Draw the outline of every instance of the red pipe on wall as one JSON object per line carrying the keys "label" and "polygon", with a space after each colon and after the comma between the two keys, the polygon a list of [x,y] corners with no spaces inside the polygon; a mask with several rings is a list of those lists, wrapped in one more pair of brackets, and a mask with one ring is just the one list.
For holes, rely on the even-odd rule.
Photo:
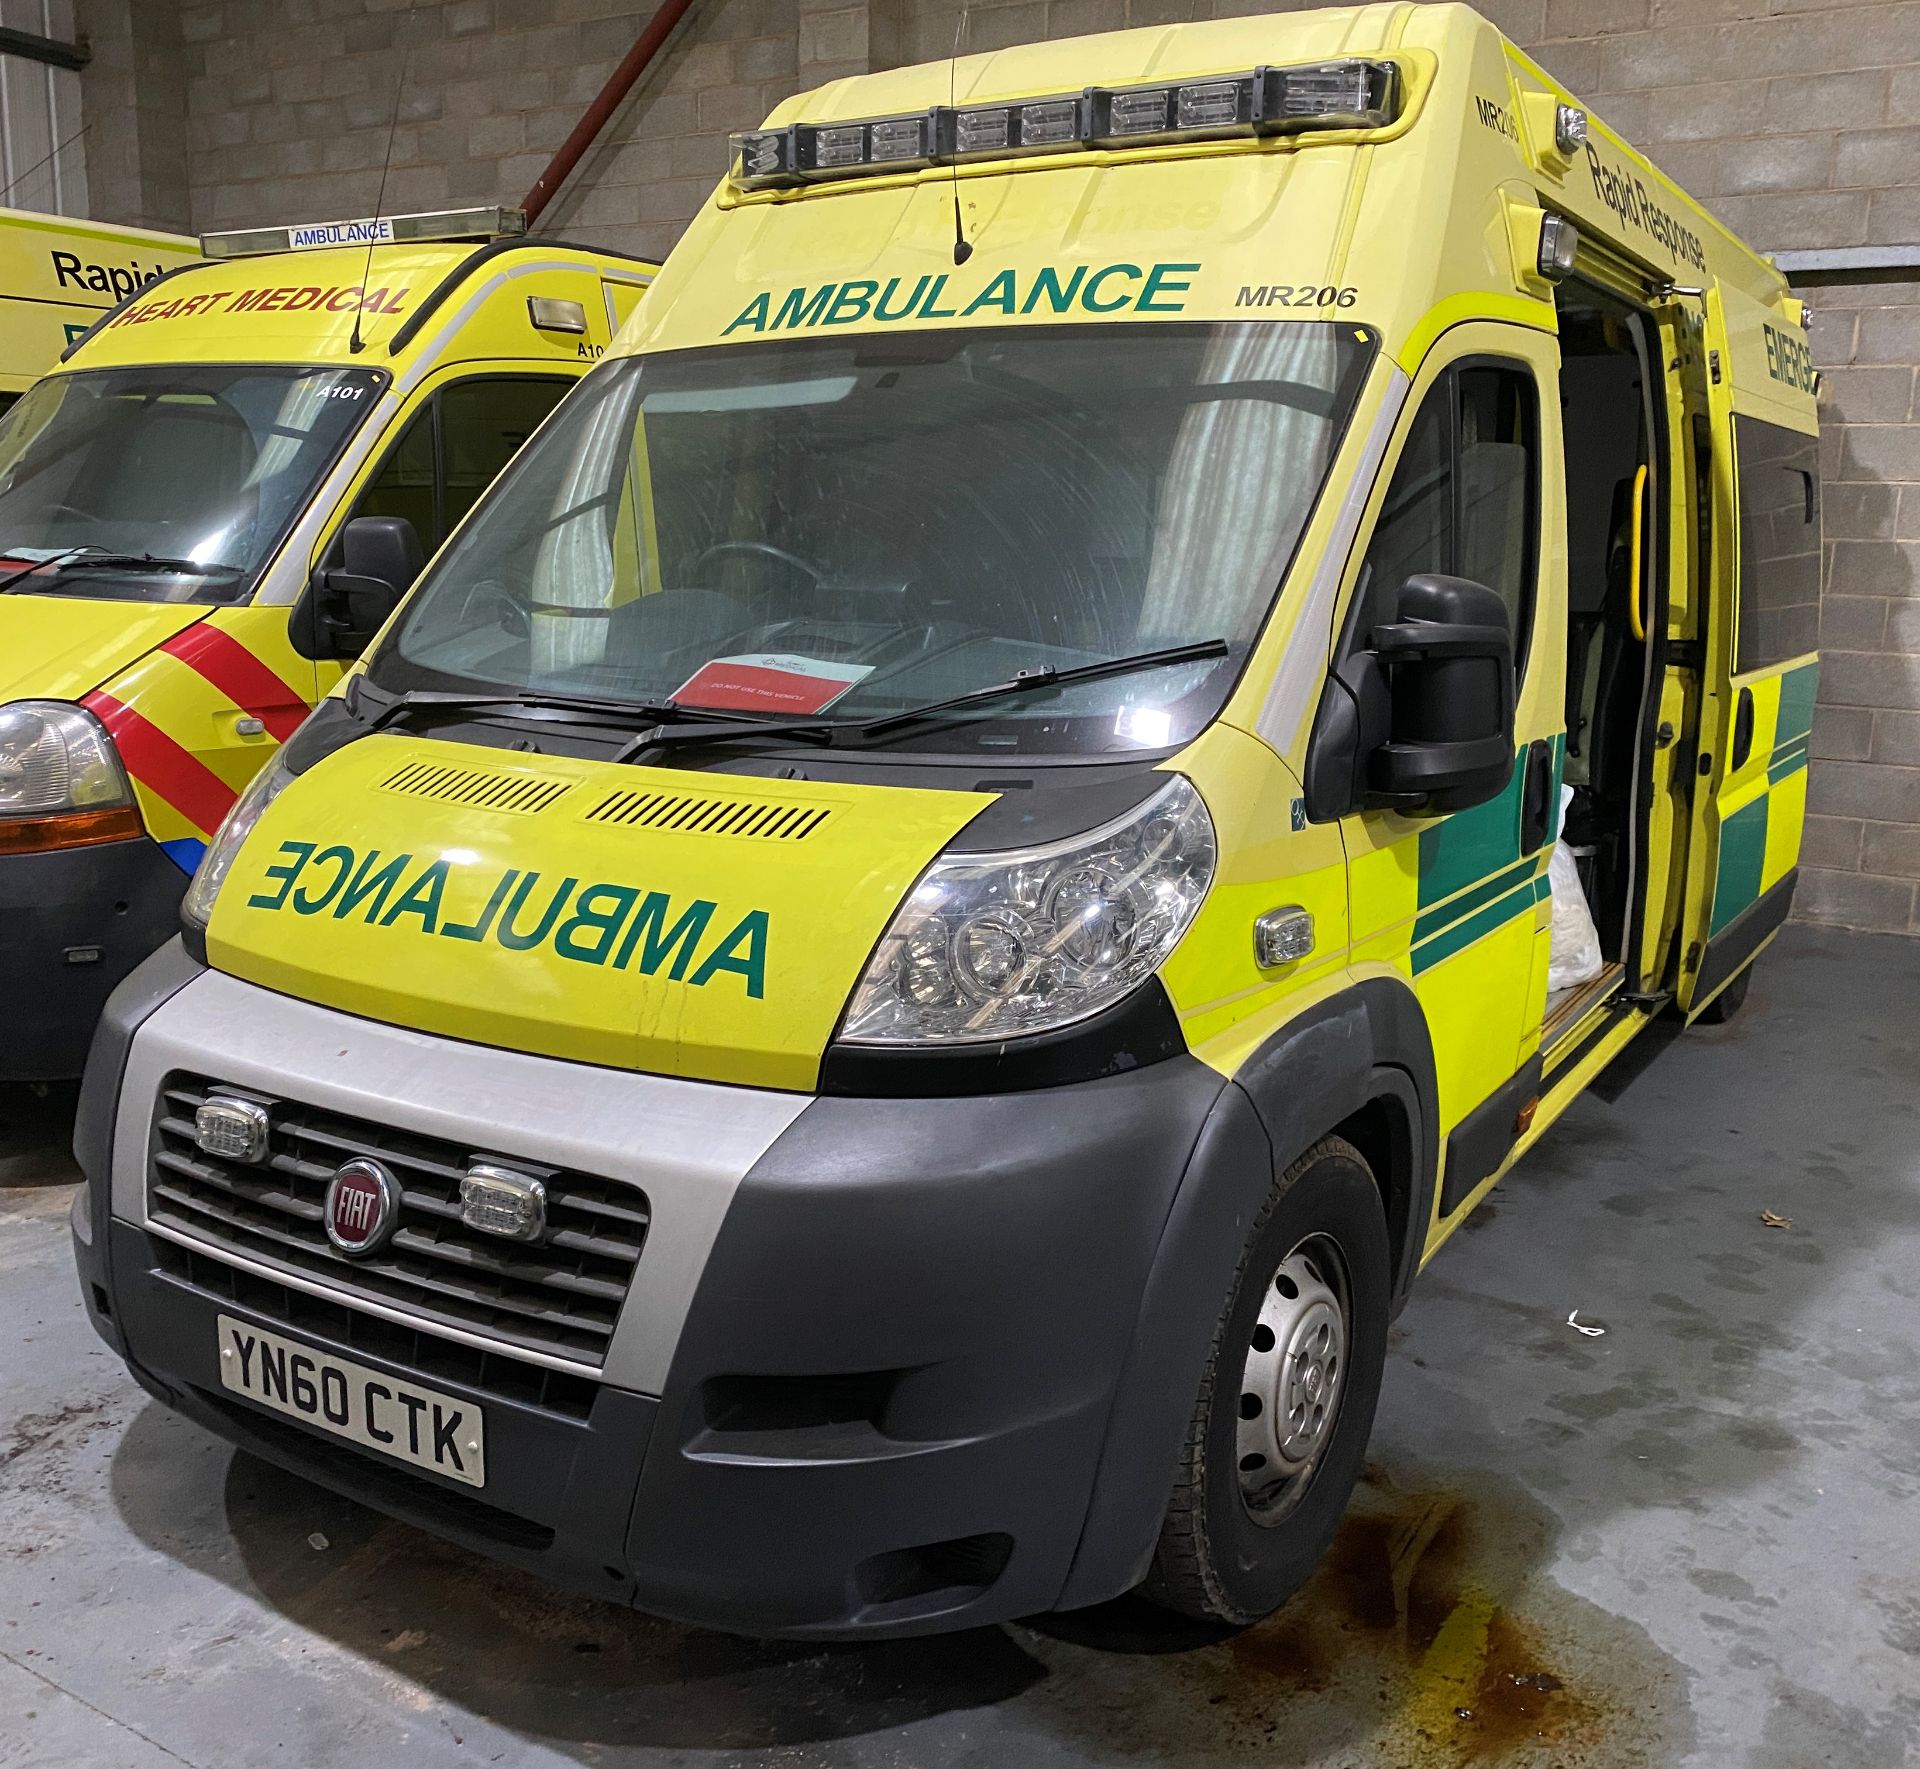
{"label": "red pipe on wall", "polygon": [[663,0],[630,49],[526,195],[523,203],[529,229],[568,177],[692,5],[694,0]]}

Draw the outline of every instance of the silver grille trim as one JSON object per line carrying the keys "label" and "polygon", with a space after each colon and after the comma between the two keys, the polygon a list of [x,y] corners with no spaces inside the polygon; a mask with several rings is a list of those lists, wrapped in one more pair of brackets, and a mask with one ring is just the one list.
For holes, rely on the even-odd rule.
{"label": "silver grille trim", "polygon": [[[268,1158],[259,1165],[208,1154],[195,1143],[195,1113],[225,1079],[176,1074],[167,1078],[155,1115],[148,1204],[150,1220],[251,1258],[281,1273],[304,1273],[356,1298],[378,1299],[435,1328],[464,1327],[518,1353],[542,1353],[599,1371],[642,1249],[650,1213],[643,1193],[595,1178],[544,1169],[553,1227],[538,1247],[505,1241],[470,1228],[463,1222],[458,1192],[470,1158],[487,1152],[419,1137],[285,1100],[274,1104]],[[329,1242],[323,1225],[326,1190],[340,1164],[358,1158],[374,1159],[393,1171],[403,1187],[398,1230],[377,1253],[348,1259]]]}
{"label": "silver grille trim", "polygon": [[133,1041],[116,1106],[111,1207],[116,1218],[297,1289],[476,1348],[578,1373],[584,1367],[571,1359],[520,1350],[486,1333],[434,1324],[378,1298],[357,1295],[330,1277],[293,1273],[152,1217],[147,1196],[149,1153],[160,1094],[172,1073],[210,1074],[270,1098],[298,1098],[323,1111],[523,1162],[596,1176],[643,1193],[652,1212],[642,1253],[599,1374],[606,1384],[646,1395],[661,1394],[688,1309],[736,1189],[752,1167],[810,1104],[810,1096],[602,1068],[454,1040],[348,1015],[209,971],[190,982],[143,1022]]}

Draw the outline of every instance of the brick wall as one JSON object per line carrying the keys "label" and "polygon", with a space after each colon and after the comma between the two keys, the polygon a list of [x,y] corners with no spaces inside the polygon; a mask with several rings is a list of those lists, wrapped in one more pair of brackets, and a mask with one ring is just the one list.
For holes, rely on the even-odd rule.
{"label": "brick wall", "polygon": [[[143,44],[135,99],[150,172],[118,183],[95,206],[109,218],[175,225],[181,217],[136,206],[168,202],[166,116],[175,116],[185,139],[190,218],[198,229],[370,212],[393,131],[387,209],[519,200],[653,9],[627,0],[82,0]],[[1920,0],[1481,0],[1484,12],[1762,250],[1900,246],[1920,238]],[[1920,933],[1920,423],[1912,385],[1920,356],[1920,284],[1825,276],[1805,290],[1816,305],[1815,352],[1828,373],[1828,601],[1800,914],[1846,925]],[[955,42],[960,0],[699,0],[667,51],[547,215],[545,226],[587,240],[661,256],[719,176],[726,130],[756,123],[784,95],[839,75],[947,55]],[[971,0],[963,43],[971,50],[1130,25],[1302,9],[1283,0]],[[111,136],[113,103],[96,109]]]}
{"label": "brick wall", "polygon": [[81,80],[82,144],[88,175],[89,213],[96,217],[185,232],[191,219],[184,76],[176,0],[75,0],[75,28],[91,50],[91,60]]}
{"label": "brick wall", "polygon": [[1920,363],[1920,282],[1862,277],[1805,289],[1816,310],[1814,333],[1825,381],[1823,469],[1828,566],[1821,627],[1823,667],[1811,749],[1813,760],[1798,912],[1805,918],[1864,928],[1920,933],[1920,555],[1920,413],[1915,404],[1916,363]]}

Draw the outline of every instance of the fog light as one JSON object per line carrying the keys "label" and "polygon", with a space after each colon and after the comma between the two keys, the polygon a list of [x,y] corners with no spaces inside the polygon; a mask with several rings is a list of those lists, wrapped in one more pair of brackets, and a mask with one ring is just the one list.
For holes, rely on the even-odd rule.
{"label": "fog light", "polygon": [[527,1242],[538,1241],[546,1229],[546,1188],[538,1178],[486,1163],[472,1162],[461,1184],[461,1221],[480,1232]]}
{"label": "fog light", "polygon": [[266,1159],[269,1149],[271,1122],[267,1106],[252,1100],[216,1093],[200,1105],[195,1112],[195,1144],[201,1151],[217,1158],[257,1165]]}

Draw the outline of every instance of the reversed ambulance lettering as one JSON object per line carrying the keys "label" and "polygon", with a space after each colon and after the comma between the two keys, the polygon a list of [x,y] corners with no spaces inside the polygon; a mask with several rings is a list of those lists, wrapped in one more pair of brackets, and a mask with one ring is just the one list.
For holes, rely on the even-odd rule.
{"label": "reversed ambulance lettering", "polygon": [[664,892],[608,881],[546,880],[538,870],[508,869],[497,877],[476,916],[460,921],[444,903],[454,863],[444,858],[415,863],[415,856],[308,842],[281,842],[281,863],[264,868],[263,878],[273,886],[247,898],[248,908],[346,920],[421,935],[491,944],[516,953],[544,947],[570,961],[654,975],[664,970],[670,981],[700,988],[727,974],[740,978],[749,999],[763,998],[770,917],[762,908],[716,924],[719,906],[706,898],[678,902]]}
{"label": "reversed ambulance lettering", "polygon": [[1028,275],[1007,268],[971,292],[951,288],[948,273],[924,274],[916,278],[862,279],[789,289],[777,299],[771,290],[756,296],[724,330],[723,336],[743,328],[758,333],[824,326],[967,318],[982,314],[1016,315],[1085,313],[1175,313],[1185,310],[1185,295],[1200,263],[1078,265],[1069,270],[1047,265]]}

